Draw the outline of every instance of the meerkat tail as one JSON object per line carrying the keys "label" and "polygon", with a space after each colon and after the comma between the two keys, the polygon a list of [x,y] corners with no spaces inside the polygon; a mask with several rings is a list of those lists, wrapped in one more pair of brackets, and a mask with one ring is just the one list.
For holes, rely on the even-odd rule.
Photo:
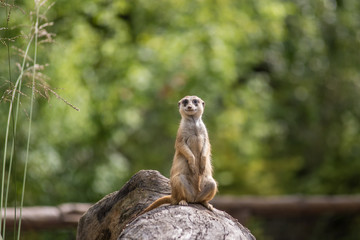
{"label": "meerkat tail", "polygon": [[167,195],[167,196],[162,197],[158,199],[145,209],[141,214],[143,214],[156,208],[163,204],[170,203],[171,203],[171,195]]}

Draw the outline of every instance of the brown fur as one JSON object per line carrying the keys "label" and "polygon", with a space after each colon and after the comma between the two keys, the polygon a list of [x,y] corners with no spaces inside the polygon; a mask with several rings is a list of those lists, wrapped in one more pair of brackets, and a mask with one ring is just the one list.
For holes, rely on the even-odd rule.
{"label": "brown fur", "polygon": [[175,153],[170,174],[171,195],[163,197],[157,200],[144,210],[144,213],[166,203],[184,205],[188,203],[200,203],[212,211],[212,205],[208,203],[215,195],[217,191],[217,185],[212,176],[211,153],[211,148],[206,127],[202,120],[202,115],[204,110],[205,104],[203,100],[196,96],[187,96],[180,100],[178,104],[180,113],[182,117],[177,134],[175,145]]}

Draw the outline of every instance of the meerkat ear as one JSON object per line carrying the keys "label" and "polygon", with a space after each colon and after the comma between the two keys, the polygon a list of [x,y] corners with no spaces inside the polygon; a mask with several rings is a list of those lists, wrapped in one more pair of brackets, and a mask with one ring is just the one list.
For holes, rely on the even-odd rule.
{"label": "meerkat ear", "polygon": [[205,106],[205,102],[203,100],[202,102],[203,108]]}
{"label": "meerkat ear", "polygon": [[181,102],[180,100],[178,103],[178,108],[180,108]]}

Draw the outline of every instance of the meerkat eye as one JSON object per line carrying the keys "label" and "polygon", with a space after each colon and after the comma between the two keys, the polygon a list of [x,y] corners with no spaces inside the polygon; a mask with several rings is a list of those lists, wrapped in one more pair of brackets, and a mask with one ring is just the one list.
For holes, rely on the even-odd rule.
{"label": "meerkat eye", "polygon": [[199,101],[196,99],[195,99],[192,101],[194,105],[197,105]]}
{"label": "meerkat eye", "polygon": [[189,102],[189,100],[188,99],[184,99],[182,102],[183,106],[186,106]]}

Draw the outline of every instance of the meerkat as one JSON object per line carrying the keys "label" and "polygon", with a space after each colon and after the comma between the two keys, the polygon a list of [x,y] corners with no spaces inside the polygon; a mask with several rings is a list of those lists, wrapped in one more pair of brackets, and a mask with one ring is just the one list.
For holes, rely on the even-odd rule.
{"label": "meerkat", "polygon": [[144,210],[142,213],[147,212],[163,204],[168,203],[175,205],[188,205],[188,203],[200,203],[212,211],[213,207],[209,202],[215,195],[217,191],[217,184],[212,176],[211,149],[207,130],[202,120],[202,115],[204,111],[205,102],[197,96],[186,96],[178,102],[179,111],[181,116],[181,121],[177,133],[175,145],[175,153],[170,173],[171,195],[165,196],[157,200]]}

